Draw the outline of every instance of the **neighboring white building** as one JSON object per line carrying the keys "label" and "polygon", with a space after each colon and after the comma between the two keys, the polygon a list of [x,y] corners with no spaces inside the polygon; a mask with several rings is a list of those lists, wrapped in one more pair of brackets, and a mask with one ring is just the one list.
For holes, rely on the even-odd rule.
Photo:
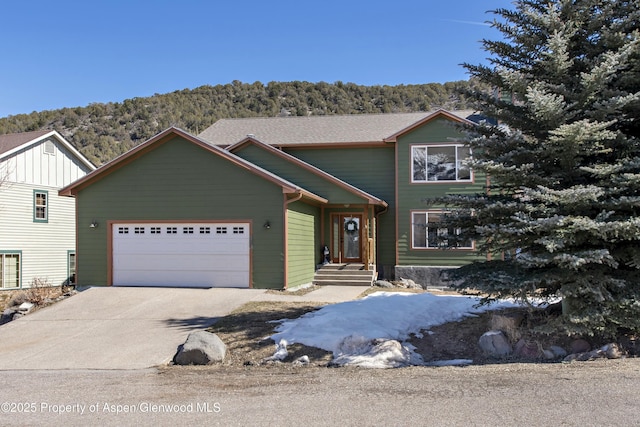
{"label": "neighboring white building", "polygon": [[70,282],[75,273],[75,199],[58,196],[58,190],[94,170],[94,166],[57,132],[48,130],[13,134],[0,135],[0,289],[29,288],[36,278],[54,286],[59,286]]}

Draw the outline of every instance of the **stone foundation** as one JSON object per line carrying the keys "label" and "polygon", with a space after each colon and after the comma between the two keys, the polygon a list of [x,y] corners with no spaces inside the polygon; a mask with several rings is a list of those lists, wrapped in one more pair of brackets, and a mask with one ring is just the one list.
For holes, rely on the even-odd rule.
{"label": "stone foundation", "polygon": [[424,289],[431,288],[448,288],[451,284],[442,273],[455,267],[416,266],[415,266],[395,266],[394,272],[396,276],[391,280],[410,279],[421,285]]}

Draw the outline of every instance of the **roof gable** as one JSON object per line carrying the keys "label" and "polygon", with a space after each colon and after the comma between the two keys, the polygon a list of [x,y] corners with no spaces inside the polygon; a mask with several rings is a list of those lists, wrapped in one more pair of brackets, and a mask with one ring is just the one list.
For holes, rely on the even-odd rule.
{"label": "roof gable", "polygon": [[386,207],[388,205],[385,201],[374,196],[334,176],[312,165],[289,154],[262,142],[254,138],[249,137],[226,149],[231,152],[237,152],[248,146],[255,146],[274,156],[278,157],[300,169],[314,175],[322,180],[331,184],[359,198],[364,199],[367,203]]}
{"label": "roof gable", "polygon": [[37,131],[0,135],[0,160],[6,158],[19,151],[36,144],[48,138],[52,137],[59,141],[70,153],[91,170],[97,169],[91,162],[78,151],[56,131],[48,130]]}
{"label": "roof gable", "polygon": [[60,190],[60,195],[75,196],[81,190],[102,179],[118,169],[131,163],[142,156],[176,137],[182,138],[232,163],[280,186],[285,194],[296,194],[319,203],[326,203],[327,200],[281,178],[276,175],[253,164],[221,148],[213,146],[178,128],[172,127],[130,150],[68,186]]}
{"label": "roof gable", "polygon": [[476,115],[472,114],[466,115],[466,117],[460,116],[446,110],[441,109],[408,126],[385,138],[385,142],[397,142],[398,138],[438,118],[442,118],[463,124],[475,125],[475,123],[470,119]]}
{"label": "roof gable", "polygon": [[436,114],[445,114],[463,121],[474,112],[470,111],[460,111],[450,112],[443,110],[432,112],[404,113],[394,114],[367,114],[335,115],[300,117],[284,117],[229,119],[219,120],[200,134],[200,138],[214,145],[228,146],[244,140],[249,136],[268,145],[279,146],[297,146],[313,144],[386,144],[388,138],[425,120],[432,118]]}

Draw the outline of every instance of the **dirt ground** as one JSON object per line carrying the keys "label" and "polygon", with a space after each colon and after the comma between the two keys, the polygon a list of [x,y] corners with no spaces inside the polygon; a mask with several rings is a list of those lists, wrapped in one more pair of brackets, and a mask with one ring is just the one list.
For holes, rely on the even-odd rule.
{"label": "dirt ground", "polygon": [[[217,334],[227,346],[228,351],[224,366],[253,366],[279,364],[279,362],[264,362],[275,352],[275,343],[268,337],[275,332],[278,320],[296,318],[304,314],[318,309],[323,306],[306,303],[254,302],[246,305],[227,316],[211,327],[209,331]],[[421,337],[414,336],[408,342],[413,345],[426,362],[456,359],[472,359],[474,364],[487,364],[542,361],[542,359],[528,359],[512,356],[498,359],[487,357],[477,343],[481,335],[491,329],[492,316],[503,314],[514,314],[514,309],[498,311],[491,311],[456,322],[447,323],[423,332]],[[529,313],[522,309],[520,314],[524,320],[518,333],[524,337],[533,340],[542,347],[547,348],[553,344],[569,350],[575,337],[555,335],[533,336],[527,333],[529,328],[540,322],[541,315]],[[305,346],[301,344],[293,344],[288,347],[289,355],[281,365],[286,366],[299,357],[307,354],[311,366],[322,367],[328,366],[332,358],[331,353],[318,348]],[[623,345],[626,355],[633,356],[637,354],[636,343],[628,340]],[[592,349],[598,348],[607,342],[595,339],[589,339]],[[381,289],[372,288],[362,295],[381,290]],[[405,292],[421,292],[413,290],[397,290]]]}

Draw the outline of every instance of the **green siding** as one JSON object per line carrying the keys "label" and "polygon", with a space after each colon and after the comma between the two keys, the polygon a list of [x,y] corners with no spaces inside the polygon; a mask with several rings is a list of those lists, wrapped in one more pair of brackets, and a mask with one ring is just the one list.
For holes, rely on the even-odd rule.
{"label": "green siding", "polygon": [[319,223],[320,209],[305,204],[300,202],[294,202],[289,207],[287,212],[288,234],[287,238],[288,246],[288,265],[287,267],[288,287],[293,287],[312,282],[315,272],[315,268],[319,260],[320,255],[319,248],[320,244],[319,239]]}
{"label": "green siding", "polygon": [[[252,222],[252,286],[256,288],[282,288],[284,284],[284,231],[283,196],[281,187],[181,138],[176,137],[80,191],[77,197],[78,215],[77,277],[80,285],[107,285],[107,220],[239,220]],[[99,223],[98,228],[88,228],[92,220]],[[268,220],[271,225],[271,229],[264,229],[263,224]]]}
{"label": "green siding", "polygon": [[[394,144],[383,147],[363,147],[326,149],[300,148],[286,148],[287,152],[329,173],[346,182],[387,202],[389,206],[387,211],[379,217],[379,231],[377,243],[378,252],[377,262],[380,268],[384,266],[392,267],[395,263],[395,159]],[[325,239],[328,245],[329,239],[329,227],[326,227]]]}
{"label": "green siding", "polygon": [[361,204],[367,202],[362,198],[357,196],[325,178],[321,177],[306,169],[270,152],[262,147],[248,144],[233,153],[237,155],[309,191],[326,199],[332,204]]}
{"label": "green siding", "polygon": [[486,181],[485,177],[474,173],[474,182],[464,183],[411,183],[411,146],[417,144],[431,144],[456,143],[463,136],[455,127],[452,121],[445,119],[436,119],[405,135],[398,139],[398,237],[398,249],[399,265],[452,266],[462,265],[478,258],[478,254],[472,251],[456,250],[411,249],[411,212],[417,210],[437,209],[437,206],[430,206],[424,201],[450,194],[466,194],[482,192]]}

